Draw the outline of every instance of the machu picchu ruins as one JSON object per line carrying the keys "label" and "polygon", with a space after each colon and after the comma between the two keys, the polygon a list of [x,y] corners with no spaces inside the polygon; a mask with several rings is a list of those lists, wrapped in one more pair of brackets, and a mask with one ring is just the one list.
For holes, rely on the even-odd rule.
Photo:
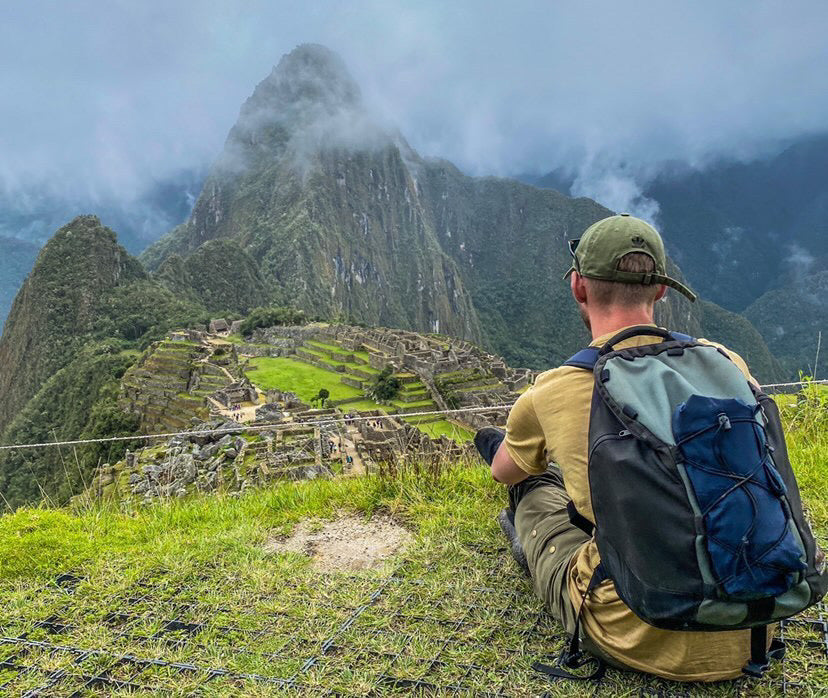
{"label": "machu picchu ruins", "polygon": [[[462,458],[471,454],[470,440],[474,430],[488,424],[504,424],[508,405],[533,381],[531,370],[509,368],[503,360],[469,343],[442,336],[398,330],[323,323],[258,328],[245,338],[238,333],[241,323],[214,317],[207,328],[175,331],[153,344],[123,377],[119,404],[138,419],[142,434],[184,432],[170,438],[156,440],[127,454],[120,462],[99,466],[89,494],[148,503],[156,497],[182,496],[192,491],[237,493],[276,479],[299,479],[371,472],[400,459]],[[394,379],[397,389],[393,399],[376,401],[370,393],[383,372]]]}

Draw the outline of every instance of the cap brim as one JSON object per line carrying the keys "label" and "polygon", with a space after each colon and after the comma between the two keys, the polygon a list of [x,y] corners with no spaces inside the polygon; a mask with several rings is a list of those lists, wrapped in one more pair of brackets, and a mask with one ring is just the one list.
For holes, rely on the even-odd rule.
{"label": "cap brim", "polygon": [[674,289],[683,295],[691,302],[695,302],[697,298],[696,294],[685,285],[673,278],[663,274],[644,273],[620,271],[616,271],[613,279],[606,279],[613,281],[618,281],[626,283],[662,284]]}
{"label": "cap brim", "polygon": [[576,270],[574,266],[571,266],[568,271],[567,271],[563,277],[564,281],[565,280]]}
{"label": "cap brim", "polygon": [[[691,302],[695,302],[697,298],[695,293],[682,283],[666,275],[646,272],[636,272],[620,271],[616,270],[611,277],[586,275],[589,278],[594,278],[614,282],[634,284],[660,284],[665,285],[674,289],[683,295]],[[567,275],[571,274],[571,268]]]}
{"label": "cap brim", "polygon": [[674,289],[686,297],[691,303],[697,301],[697,295],[685,285],[674,279],[668,277],[664,284]]}

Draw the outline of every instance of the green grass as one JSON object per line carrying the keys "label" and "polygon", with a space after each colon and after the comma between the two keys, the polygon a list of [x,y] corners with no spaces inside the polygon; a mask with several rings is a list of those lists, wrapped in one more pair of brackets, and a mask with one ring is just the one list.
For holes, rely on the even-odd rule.
{"label": "green grass", "polygon": [[[421,382],[417,381],[417,382],[406,383],[401,386],[401,392],[408,393],[423,391],[427,391],[426,386]],[[399,376],[401,374],[395,374]]]}
{"label": "green grass", "polygon": [[355,402],[349,402],[338,407],[338,409],[347,412],[351,410],[366,411],[378,410],[385,413],[388,413],[388,408],[373,401],[366,398],[367,399]]}
{"label": "green grass", "polygon": [[[312,340],[308,340],[302,347],[303,350],[311,354],[324,363],[333,367],[351,367],[360,371],[366,374],[378,375],[380,371],[366,364],[360,364],[354,361],[350,360],[350,356],[359,352],[348,352],[332,345]],[[338,351],[337,356],[341,358],[330,358],[322,349],[328,349],[332,351]]]}
{"label": "green grass", "polygon": [[398,400],[394,400],[390,401],[393,406],[400,408],[410,408],[437,409],[436,404],[429,398],[424,400],[412,402],[405,402]]}
{"label": "green grass", "polygon": [[280,358],[253,358],[250,362],[253,368],[247,372],[248,378],[258,387],[263,390],[277,389],[296,393],[301,400],[308,402],[322,387],[330,391],[330,399],[337,400],[360,396],[362,392],[358,389],[341,383],[339,374],[290,358],[278,357]]}
{"label": "green grass", "polygon": [[250,346],[260,348],[271,348],[274,346],[272,344],[264,343],[260,343],[248,342],[240,335],[229,335],[219,339],[232,344]]}
{"label": "green grass", "polygon": [[[276,678],[298,677],[296,695],[314,696],[330,690],[349,695],[369,695],[382,673],[403,680],[422,678],[438,685],[460,684],[471,696],[487,691],[519,696],[594,696],[595,685],[564,681],[550,682],[530,669],[532,663],[562,649],[561,628],[543,613],[530,585],[510,559],[495,519],[507,496],[481,465],[398,465],[397,475],[287,483],[246,493],[243,497],[197,496],[124,511],[113,505],[96,505],[81,511],[30,508],[0,517],[0,637],[25,637],[34,643],[16,661],[41,670],[27,673],[0,667],[0,681],[12,681],[0,693],[17,696],[42,684],[46,671],[65,670],[54,695],[68,695],[76,686],[73,677],[107,671],[113,679],[128,679],[136,670],[135,660],[116,662],[121,655],[194,665],[198,670],[181,672],[149,664],[134,680],[144,691],[106,690],[105,695],[283,696],[278,686],[226,675],[204,683],[206,667]],[[266,539],[289,532],[298,521],[335,519],[346,512],[368,519],[383,513],[411,530],[414,542],[383,570],[353,573],[316,572],[302,554],[266,552]],[[803,683],[792,695],[820,697],[828,683],[824,650],[813,627],[790,627],[788,657],[761,680],[703,685],[682,685],[609,669],[597,695],[613,698],[653,695],[768,697],[779,695],[783,670],[788,681]],[[828,532],[828,409],[828,401],[785,406],[791,456],[816,532],[824,543]],[[152,638],[170,618],[201,624],[193,634],[179,633],[181,645]],[[67,571],[81,579],[72,594],[54,582]],[[410,687],[382,684],[377,694],[417,695]],[[50,617],[69,624],[63,631],[37,623]],[[62,648],[72,646],[97,651],[80,658]],[[0,644],[0,663],[20,647]]]}
{"label": "green grass", "polygon": [[410,420],[412,424],[432,438],[438,438],[441,436],[446,436],[456,441],[463,442],[469,442],[473,440],[474,433],[467,428],[444,419],[431,422],[417,422],[415,418]]}
{"label": "green grass", "polygon": [[828,459],[828,392],[822,385],[810,385],[796,398],[783,402],[781,409],[782,417],[787,429],[787,443],[790,459],[797,473],[797,479],[807,507],[824,548],[828,549]]}
{"label": "green grass", "polygon": [[343,366],[354,365],[347,362],[329,358],[328,355],[320,351],[312,349],[307,347],[303,347],[303,351],[312,355],[320,362],[334,369],[339,366]]}
{"label": "green grass", "polygon": [[381,371],[370,366],[366,364],[349,363],[348,365],[364,373],[374,375],[379,375]]}
{"label": "green grass", "polygon": [[349,357],[354,353],[340,346],[323,342],[316,340],[306,340],[304,344],[306,348],[321,348],[337,354],[344,357]]}

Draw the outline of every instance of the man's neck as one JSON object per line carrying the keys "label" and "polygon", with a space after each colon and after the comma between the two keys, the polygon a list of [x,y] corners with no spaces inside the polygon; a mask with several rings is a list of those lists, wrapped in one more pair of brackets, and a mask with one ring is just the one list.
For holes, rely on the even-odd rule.
{"label": "man's neck", "polygon": [[611,308],[607,310],[590,314],[590,327],[593,340],[608,334],[617,332],[626,327],[637,325],[649,325],[654,324],[653,312],[643,308],[639,309],[621,308]]}

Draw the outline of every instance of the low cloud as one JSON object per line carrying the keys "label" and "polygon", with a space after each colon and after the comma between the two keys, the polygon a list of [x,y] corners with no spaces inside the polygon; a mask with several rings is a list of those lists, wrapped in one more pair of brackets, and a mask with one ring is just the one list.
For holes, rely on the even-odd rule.
{"label": "low cloud", "polygon": [[649,222],[658,229],[660,222],[658,218],[660,210],[658,202],[645,196],[642,191],[641,185],[637,183],[633,177],[627,176],[620,172],[611,170],[599,172],[592,171],[588,168],[582,168],[569,190],[571,195],[588,197],[598,201],[608,208],[616,212],[627,212]]}
{"label": "low cloud", "polygon": [[[817,260],[809,251],[795,243],[789,246],[790,251],[785,261],[791,275],[797,282],[801,281],[814,270],[814,266]],[[820,302],[824,302],[823,298]]]}
{"label": "low cloud", "polygon": [[[67,199],[136,201],[155,183],[183,170],[203,168],[217,157],[244,101],[281,56],[302,42],[321,42],[338,52],[361,88],[367,112],[381,124],[393,124],[421,155],[446,157],[471,174],[541,173],[562,167],[573,173],[575,193],[594,196],[610,207],[657,219],[657,205],[640,194],[650,175],[668,160],[699,167],[714,158],[751,159],[802,135],[828,128],[828,43],[824,39],[828,4],[796,0],[786,3],[613,2],[500,4],[467,0],[454,3],[324,2],[305,4],[259,0],[238,3],[186,0],[170,3],[104,3],[88,0],[62,4],[32,0],[0,7],[0,91],[11,97],[0,104],[0,190],[23,205],[22,194],[48,191]],[[334,115],[330,126],[341,131],[347,126]]]}

